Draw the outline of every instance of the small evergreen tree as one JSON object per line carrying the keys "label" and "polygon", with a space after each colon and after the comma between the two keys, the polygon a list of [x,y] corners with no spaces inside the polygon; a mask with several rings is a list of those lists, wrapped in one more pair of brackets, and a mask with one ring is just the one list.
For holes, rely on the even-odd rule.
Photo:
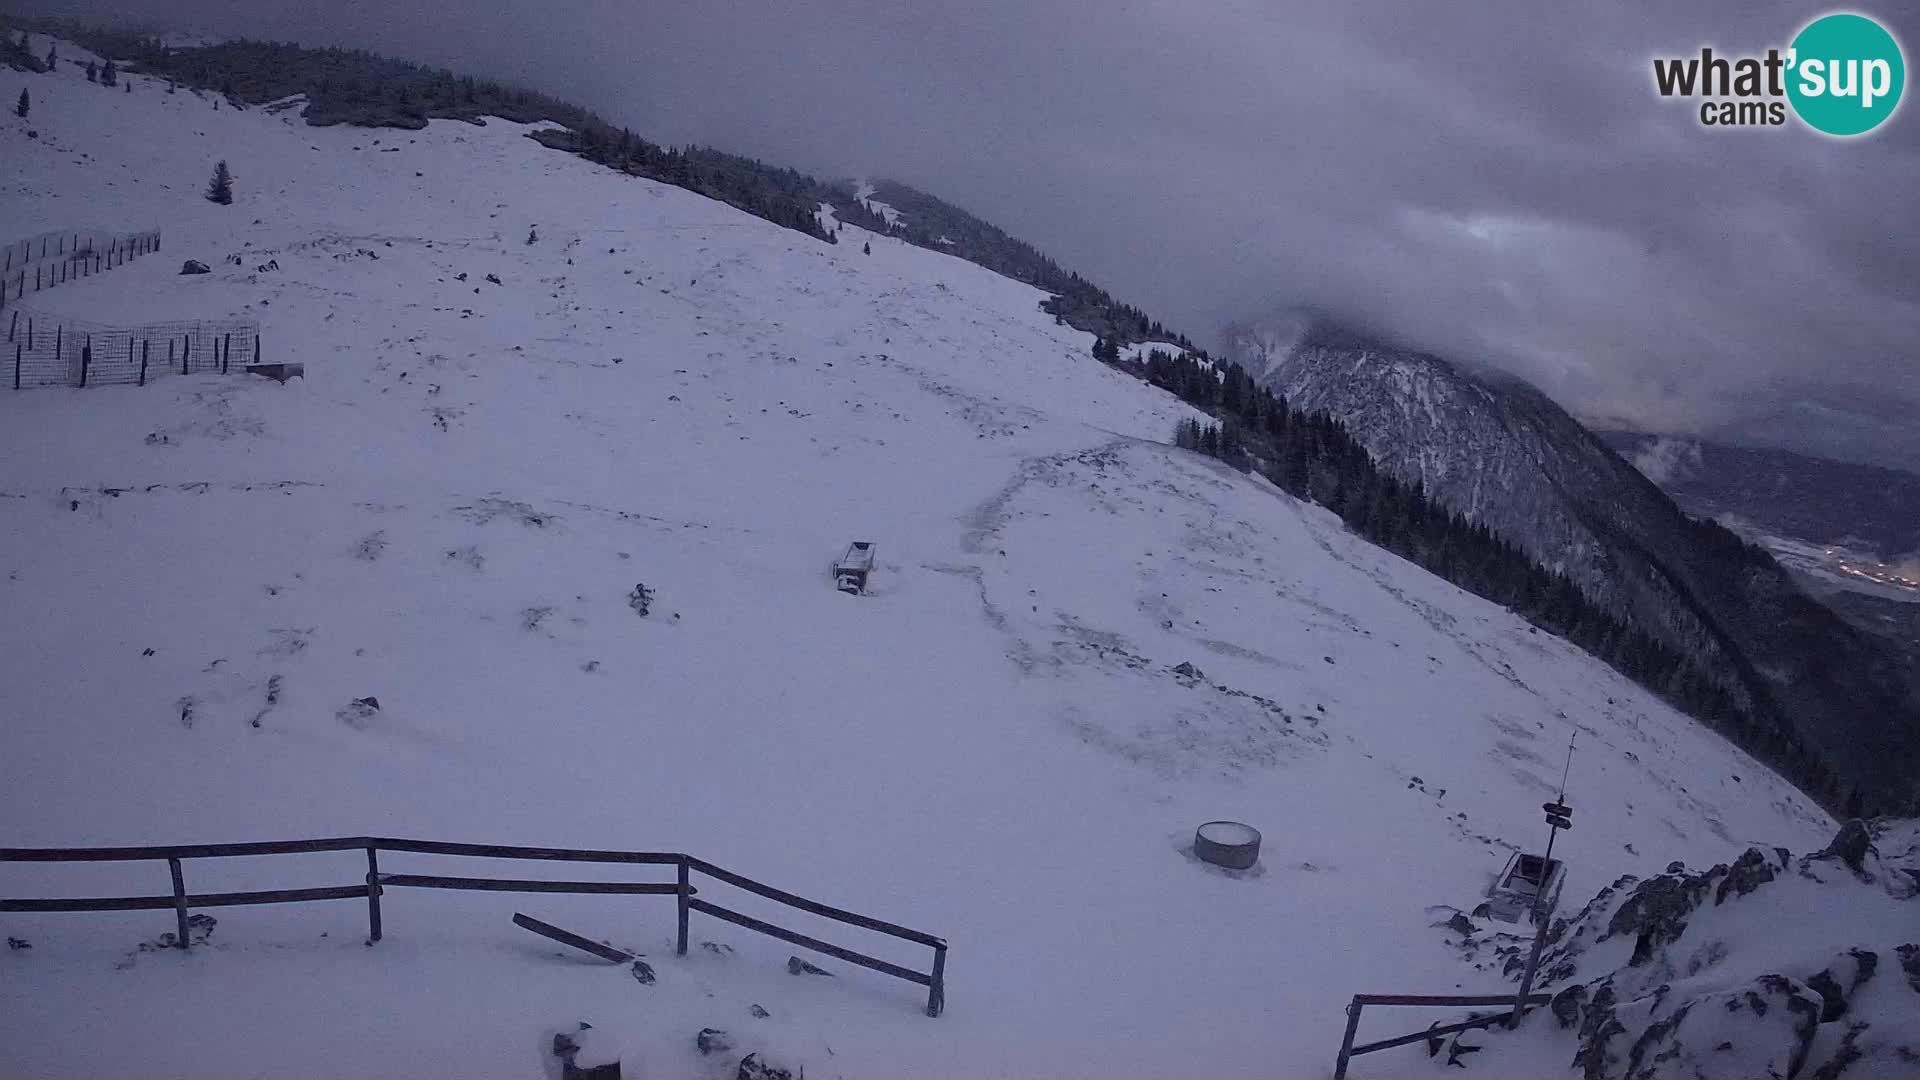
{"label": "small evergreen tree", "polygon": [[870,255],[871,251],[870,242],[863,242],[863,254]]}
{"label": "small evergreen tree", "polygon": [[31,103],[29,94],[27,89],[23,88],[19,96],[15,109],[16,116],[23,118],[28,117]]}
{"label": "small evergreen tree", "polygon": [[205,197],[209,200],[221,205],[229,205],[233,202],[232,176],[225,161],[221,160],[217,164],[211,183]]}
{"label": "small evergreen tree", "polygon": [[115,63],[109,59],[102,70],[100,80],[101,85],[111,87],[117,84],[117,69]]}
{"label": "small evergreen tree", "polygon": [[89,82],[98,82],[99,76],[99,72],[97,67],[94,62],[89,61],[86,68],[86,76]]}
{"label": "small evergreen tree", "polygon": [[54,71],[58,60],[57,51],[57,44],[51,43],[49,49],[46,60],[46,65],[49,72]]}

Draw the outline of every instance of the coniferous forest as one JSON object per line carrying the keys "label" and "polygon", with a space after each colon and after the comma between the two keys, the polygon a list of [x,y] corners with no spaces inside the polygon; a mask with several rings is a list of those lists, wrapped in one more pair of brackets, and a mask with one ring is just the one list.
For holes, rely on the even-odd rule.
{"label": "coniferous forest", "polygon": [[1332,510],[1356,534],[1466,590],[1505,607],[1545,631],[1561,636],[1705,723],[1835,809],[1849,814],[1872,810],[1871,800],[1850,789],[1795,735],[1769,703],[1734,693],[1752,673],[1713,667],[1668,646],[1593,603],[1571,579],[1539,566],[1513,543],[1429,500],[1418,485],[1408,485],[1381,468],[1339,421],[1323,413],[1306,414],[1254,381],[1240,365],[1209,360],[1204,353],[1177,355],[1154,349],[1141,364],[1124,361],[1112,341],[1096,342],[1095,356],[1170,392],[1214,417],[1217,422],[1182,421],[1173,433],[1176,446],[1213,457],[1242,472],[1257,472],[1282,490]]}

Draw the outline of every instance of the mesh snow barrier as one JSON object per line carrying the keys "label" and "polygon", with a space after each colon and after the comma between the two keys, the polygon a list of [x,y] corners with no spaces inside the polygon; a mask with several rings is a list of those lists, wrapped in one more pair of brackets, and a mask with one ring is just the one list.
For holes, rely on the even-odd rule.
{"label": "mesh snow barrier", "polygon": [[259,324],[249,320],[208,320],[160,322],[120,328],[64,318],[54,319],[17,309],[0,316],[7,335],[0,361],[0,387],[15,389],[145,383],[163,376],[207,372],[238,375],[260,360]]}
{"label": "mesh snow barrier", "polygon": [[44,233],[7,244],[0,252],[0,311],[33,293],[117,267],[128,260],[160,250],[160,230],[135,233],[111,233],[95,231],[64,230]]}

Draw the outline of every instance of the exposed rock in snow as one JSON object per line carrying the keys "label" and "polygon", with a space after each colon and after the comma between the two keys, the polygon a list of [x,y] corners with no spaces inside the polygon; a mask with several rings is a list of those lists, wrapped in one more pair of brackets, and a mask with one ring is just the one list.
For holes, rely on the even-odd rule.
{"label": "exposed rock in snow", "polygon": [[765,1059],[758,1053],[750,1053],[741,1060],[736,1075],[736,1080],[804,1080],[804,1068],[799,1065]]}
{"label": "exposed rock in snow", "polygon": [[1566,983],[1549,1006],[1561,1028],[1578,1028],[1573,1063],[1587,1080],[1743,1080],[1750,1077],[1920,1077],[1920,978],[1909,973],[1909,985],[1875,976],[1883,963],[1913,964],[1915,945],[1900,941],[1920,927],[1911,875],[1918,821],[1848,822],[1828,848],[1795,861],[1785,852],[1750,849],[1732,864],[1693,874],[1681,869],[1643,881],[1623,877],[1570,919],[1555,922],[1545,959],[1546,983]]}
{"label": "exposed rock in snow", "polygon": [[703,1055],[723,1053],[733,1048],[733,1041],[726,1031],[713,1028],[703,1028],[698,1032],[695,1040],[698,1051]]}

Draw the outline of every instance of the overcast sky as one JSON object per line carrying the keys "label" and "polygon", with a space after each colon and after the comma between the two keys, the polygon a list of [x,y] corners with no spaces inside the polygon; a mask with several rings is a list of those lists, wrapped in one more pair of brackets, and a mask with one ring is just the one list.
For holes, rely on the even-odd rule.
{"label": "overcast sky", "polygon": [[[659,142],[704,142],[827,175],[891,175],[977,212],[1208,345],[1226,324],[1305,304],[1348,311],[1411,343],[1522,373],[1588,420],[1772,442],[1920,468],[1920,107],[1911,102],[1869,138],[1831,141],[1799,126],[1726,131],[1701,128],[1692,106],[1654,96],[1651,57],[1780,48],[1824,6],[1737,1],[1437,4],[1371,0],[1292,7],[1269,0],[762,0],[83,0],[54,0],[38,10],[322,44],[353,45],[523,83],[583,103]],[[1866,6],[1915,53],[1920,20],[1904,2]]]}

